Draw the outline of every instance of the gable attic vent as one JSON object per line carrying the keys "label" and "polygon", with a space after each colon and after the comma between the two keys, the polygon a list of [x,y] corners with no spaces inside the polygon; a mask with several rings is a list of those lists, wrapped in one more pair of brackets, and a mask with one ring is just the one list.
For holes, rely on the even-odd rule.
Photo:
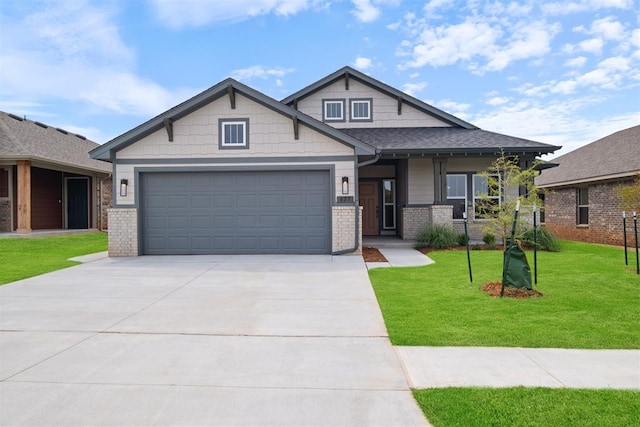
{"label": "gable attic vent", "polygon": [[56,128],[56,130],[66,135],[69,133],[65,130],[60,128]]}
{"label": "gable attic vent", "polygon": [[14,119],[19,121],[23,121],[23,118],[13,114],[9,113],[8,112],[8,116]]}
{"label": "gable attic vent", "polygon": [[46,129],[48,128],[48,125],[45,124],[37,121],[33,122],[38,126],[39,126]]}

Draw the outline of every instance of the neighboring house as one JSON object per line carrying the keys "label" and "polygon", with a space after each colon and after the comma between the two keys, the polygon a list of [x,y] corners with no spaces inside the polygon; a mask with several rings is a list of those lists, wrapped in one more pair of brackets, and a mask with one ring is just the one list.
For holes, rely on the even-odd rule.
{"label": "neighboring house", "polygon": [[[545,190],[545,226],[557,233],[562,238],[572,240],[619,245],[623,244],[623,234],[622,213],[619,207],[620,200],[614,189],[623,185],[632,185],[634,178],[640,174],[640,126],[635,126],[615,133],[552,160],[559,167],[545,171],[536,181],[539,188]],[[632,237],[630,226],[628,237]]]}
{"label": "neighboring house", "polygon": [[423,225],[440,223],[461,227],[464,210],[474,224],[474,195],[482,191],[485,182],[477,173],[485,169],[503,150],[507,155],[517,155],[525,167],[537,156],[555,151],[558,147],[485,131],[351,68],[347,66],[279,102],[231,78],[220,83],[90,152],[94,158],[113,162],[116,192],[109,222],[110,255],[221,253],[346,253],[359,251],[362,235],[393,235],[412,240]]}
{"label": "neighboring house", "polygon": [[106,228],[106,209],[111,206],[111,164],[89,158],[89,151],[100,146],[80,135],[11,114],[0,112],[0,232],[29,233],[33,230],[87,229]]}

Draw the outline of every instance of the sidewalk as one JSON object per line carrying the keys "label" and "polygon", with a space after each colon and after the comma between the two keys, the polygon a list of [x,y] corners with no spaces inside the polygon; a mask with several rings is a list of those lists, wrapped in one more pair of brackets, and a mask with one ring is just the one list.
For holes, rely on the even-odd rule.
{"label": "sidewalk", "polygon": [[414,249],[415,241],[409,240],[402,240],[395,237],[368,237],[363,239],[363,246],[369,247],[373,247],[379,250],[383,256],[387,259],[387,262],[366,262],[367,269],[386,267],[412,267],[429,265],[435,263],[429,257]]}
{"label": "sidewalk", "polygon": [[530,387],[614,389],[633,389],[640,390],[640,350],[590,350],[568,349],[512,348],[466,347],[418,347],[396,346],[396,351],[403,365],[411,388],[462,387],[508,387],[523,386]]}

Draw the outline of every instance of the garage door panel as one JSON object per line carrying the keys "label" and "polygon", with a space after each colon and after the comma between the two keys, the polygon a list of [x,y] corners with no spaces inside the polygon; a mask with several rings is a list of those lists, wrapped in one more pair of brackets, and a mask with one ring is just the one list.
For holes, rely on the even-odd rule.
{"label": "garage door panel", "polygon": [[228,253],[328,253],[330,249],[330,238],[331,214],[329,188],[330,187],[329,171],[302,171],[291,171],[143,173],[141,182],[142,252],[149,254]]}

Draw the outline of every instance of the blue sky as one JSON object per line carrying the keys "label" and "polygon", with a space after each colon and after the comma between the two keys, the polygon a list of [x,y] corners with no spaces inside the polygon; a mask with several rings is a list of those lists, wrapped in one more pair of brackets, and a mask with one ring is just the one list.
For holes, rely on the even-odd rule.
{"label": "blue sky", "polygon": [[640,124],[640,21],[638,0],[478,1],[430,0],[97,0],[41,1],[3,0],[0,4],[0,109],[85,135],[101,144],[230,76],[278,100],[347,65],[485,129],[566,147],[558,155],[621,129]]}

